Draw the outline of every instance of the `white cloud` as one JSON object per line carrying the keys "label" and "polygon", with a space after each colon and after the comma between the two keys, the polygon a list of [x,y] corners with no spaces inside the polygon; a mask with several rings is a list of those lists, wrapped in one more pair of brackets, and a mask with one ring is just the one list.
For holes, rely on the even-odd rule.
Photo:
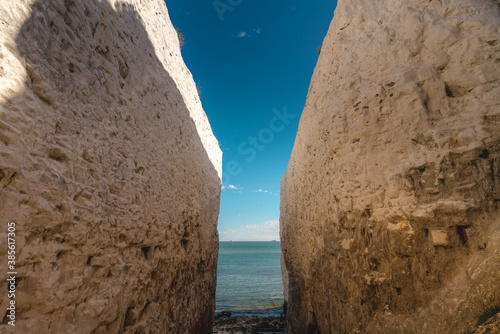
{"label": "white cloud", "polygon": [[254,192],[261,193],[267,193],[272,195],[274,193],[271,191],[260,189],[252,191]]}
{"label": "white cloud", "polygon": [[[235,36],[238,38],[248,38],[252,37],[252,33],[248,33],[244,31],[240,32]],[[252,29],[252,32],[256,34],[260,34],[263,28],[259,27],[257,28]]]}
{"label": "white cloud", "polygon": [[236,241],[264,241],[279,240],[279,219],[277,218],[272,220],[264,222],[265,223],[246,225],[241,227],[230,229],[220,230],[219,233],[221,241],[227,241],[231,240]]}
{"label": "white cloud", "polygon": [[227,190],[225,189],[234,190],[239,190],[240,193],[242,189],[243,191],[243,187],[238,187],[234,185],[231,185],[231,184],[227,186],[222,186],[222,190]]}

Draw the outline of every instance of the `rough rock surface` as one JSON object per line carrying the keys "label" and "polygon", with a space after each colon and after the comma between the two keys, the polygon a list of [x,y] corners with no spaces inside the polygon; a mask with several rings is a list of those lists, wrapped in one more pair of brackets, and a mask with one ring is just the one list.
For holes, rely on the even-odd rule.
{"label": "rough rock surface", "polygon": [[287,306],[287,333],[464,333],[488,304],[497,304],[500,293],[500,220],[498,216],[500,197],[500,6],[497,0],[417,0],[407,1],[385,0],[340,0],[315,70],[288,169],[282,181],[281,227]]}
{"label": "rough rock surface", "polygon": [[6,295],[6,243],[7,221],[16,222],[17,277],[15,333],[210,333],[214,313],[218,240],[216,227],[219,208],[221,165],[221,152],[200,103],[195,84],[181,57],[178,39],[163,0],[91,1],[61,0],[11,0],[0,2],[0,197],[1,264],[0,332],[10,332],[5,315],[8,299]]}

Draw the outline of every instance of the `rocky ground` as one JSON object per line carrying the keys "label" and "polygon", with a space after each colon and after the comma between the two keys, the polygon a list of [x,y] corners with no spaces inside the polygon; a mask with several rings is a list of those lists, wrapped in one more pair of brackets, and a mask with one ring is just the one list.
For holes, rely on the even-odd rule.
{"label": "rocky ground", "polygon": [[245,316],[233,317],[226,315],[223,316],[219,315],[215,318],[213,333],[222,334],[259,333],[282,333],[284,330],[284,317],[267,317]]}
{"label": "rocky ground", "polygon": [[491,334],[500,333],[500,313],[498,313],[500,310],[500,305],[496,305],[496,306],[488,308],[480,317],[476,326],[477,327],[466,332],[466,334]]}
{"label": "rocky ground", "polygon": [[[264,333],[268,334],[275,333],[284,333],[285,317],[268,317],[246,316],[237,316],[233,317],[228,314],[219,315],[215,318],[213,330],[213,334],[225,334]],[[500,309],[500,305],[496,305],[485,310],[477,320],[477,324],[463,334],[496,334],[500,333],[500,313],[498,313]]]}

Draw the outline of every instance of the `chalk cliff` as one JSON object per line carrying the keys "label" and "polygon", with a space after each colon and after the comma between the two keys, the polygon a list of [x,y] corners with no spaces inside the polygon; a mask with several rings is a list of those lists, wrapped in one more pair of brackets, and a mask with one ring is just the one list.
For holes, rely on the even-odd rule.
{"label": "chalk cliff", "polygon": [[463,333],[477,322],[477,317],[488,307],[500,304],[500,220],[498,216],[500,197],[500,6],[497,0],[447,0],[403,1],[339,0],[332,24],[322,46],[288,168],[282,181],[281,198],[281,234],[287,307],[287,333]]}
{"label": "chalk cliff", "polygon": [[221,152],[201,105],[193,78],[182,60],[177,33],[170,20],[163,0],[90,1],[60,0],[10,0],[0,2],[0,182],[1,279],[0,331],[14,329],[7,325],[6,264],[7,222],[16,223],[16,333],[210,333],[215,305],[216,269],[218,247],[217,224],[221,183]]}

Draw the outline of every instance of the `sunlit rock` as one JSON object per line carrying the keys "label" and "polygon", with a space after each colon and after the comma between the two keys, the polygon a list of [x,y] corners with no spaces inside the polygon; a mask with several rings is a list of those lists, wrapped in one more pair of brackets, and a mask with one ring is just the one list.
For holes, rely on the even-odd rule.
{"label": "sunlit rock", "polygon": [[486,307],[496,303],[500,294],[500,233],[498,211],[500,200],[500,18],[498,1],[481,0],[431,1],[354,1],[340,0],[327,36],[312,80],[293,151],[281,188],[281,237],[283,254],[288,333],[465,333]]}
{"label": "sunlit rock", "polygon": [[[16,333],[210,333],[214,314],[218,241],[216,228],[221,184],[221,152],[200,102],[194,81],[181,56],[177,32],[172,25],[164,2],[131,0],[115,2],[101,1],[10,0],[0,2],[0,226],[2,246],[6,240],[7,221],[16,223]],[[7,273],[5,247],[1,247],[1,273]],[[0,319],[4,319],[8,299],[3,295],[0,310]],[[0,289],[6,292],[6,280],[1,280]]]}

